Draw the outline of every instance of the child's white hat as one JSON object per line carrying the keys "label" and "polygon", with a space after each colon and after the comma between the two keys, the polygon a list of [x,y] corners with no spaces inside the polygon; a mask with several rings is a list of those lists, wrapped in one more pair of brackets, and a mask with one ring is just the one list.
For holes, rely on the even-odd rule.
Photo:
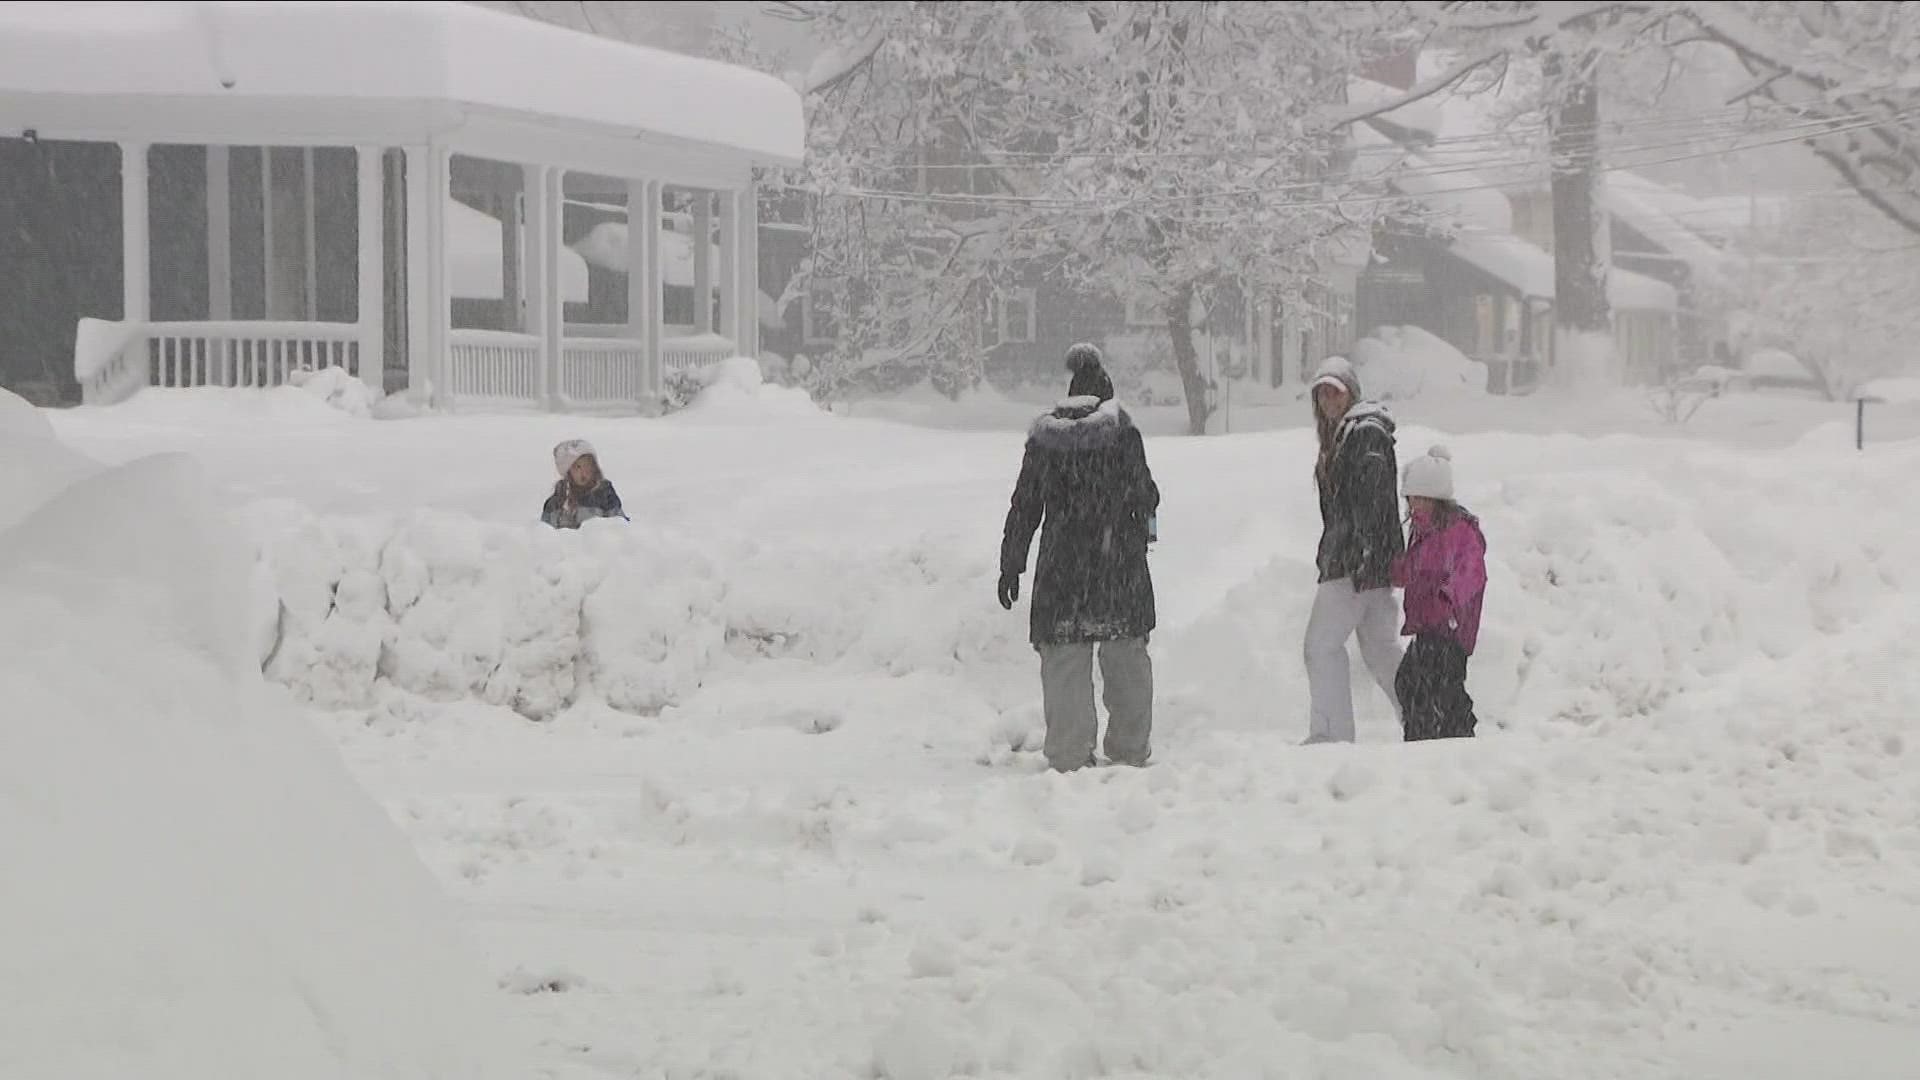
{"label": "child's white hat", "polygon": [[1444,445],[1434,445],[1425,455],[1408,463],[1403,470],[1402,491],[1405,497],[1421,497],[1452,502],[1454,498],[1454,486],[1450,452]]}
{"label": "child's white hat", "polygon": [[583,457],[597,457],[596,451],[590,443],[583,439],[574,439],[564,441],[556,445],[553,451],[554,463],[560,476],[565,477],[576,462]]}

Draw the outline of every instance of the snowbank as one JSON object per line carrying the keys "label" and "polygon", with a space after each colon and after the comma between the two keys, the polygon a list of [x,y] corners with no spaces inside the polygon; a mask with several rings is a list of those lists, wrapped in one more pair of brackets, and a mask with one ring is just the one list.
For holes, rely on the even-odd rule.
{"label": "snowbank", "polygon": [[[768,660],[831,669],[949,674],[977,702],[1022,700],[1025,627],[990,607],[993,544],[963,519],[993,527],[1017,458],[1012,440],[1004,473],[965,497],[909,461],[896,476],[869,464],[860,485],[932,484],[933,499],[908,510],[865,512],[915,519],[927,533],[916,541],[856,542],[865,519],[841,519],[842,541],[777,531],[605,522],[571,534],[429,511],[388,519],[319,518],[293,507],[255,508],[254,531],[283,616],[269,674],[307,701],[335,708],[370,708],[391,689],[437,701],[479,700],[543,720],[585,703],[636,715],[658,715]],[[1577,439],[1451,436],[1463,498],[1482,518],[1490,538],[1494,597],[1473,680],[1489,711],[1525,726],[1635,720],[1753,657],[1782,657],[1853,618],[1885,590],[1914,584],[1895,544],[1833,545],[1830,521],[1845,521],[1864,538],[1898,536],[1909,511],[1873,494],[1900,479],[1900,452],[1862,463],[1801,454],[1770,455],[1762,471],[1736,455],[1698,452],[1683,469],[1660,443],[1636,442],[1588,453]],[[1275,642],[1299,640],[1311,599],[1314,520],[1306,495],[1281,484],[1283,499],[1259,514],[1195,518],[1197,501],[1238,502],[1221,480],[1180,470],[1177,457],[1160,472],[1180,531],[1209,541],[1166,545],[1156,556],[1162,603],[1163,686],[1187,688],[1186,705],[1210,715],[1234,715],[1245,701],[1299,701],[1306,688],[1297,664],[1275,662]],[[1308,434],[1243,439],[1248,463],[1309,459]],[[1401,442],[1410,454],[1437,436],[1404,426]],[[1795,514],[1753,514],[1752,506],[1800,506]],[[1248,572],[1210,584],[1241,564]]]}
{"label": "snowbank", "polygon": [[1815,381],[1806,366],[1792,354],[1780,349],[1764,348],[1749,353],[1744,359],[1741,370],[1749,379],[1774,384],[1810,384]]}
{"label": "snowbank", "polygon": [[1058,385],[1049,389],[1025,388],[1018,394],[1010,394],[986,382],[962,392],[957,400],[947,396],[926,381],[899,392],[860,399],[838,407],[849,417],[883,420],[945,430],[993,431],[1022,431],[1063,392],[1066,382],[1064,375]]}
{"label": "snowbank", "polygon": [[1860,387],[1856,396],[1871,401],[1890,404],[1920,404],[1920,377],[1884,378],[1870,382]]}
{"label": "snowbank", "polygon": [[518,1075],[497,1014],[430,881],[395,830],[258,671],[246,634],[246,584],[208,486],[189,458],[167,454],[100,471],[35,431],[9,399],[0,395],[0,506],[21,515],[0,525],[0,791],[0,924],[16,929],[0,957],[0,1076],[193,1080],[226,1075],[332,1080],[345,1076],[415,1080]]}
{"label": "snowbank", "polygon": [[826,416],[804,390],[766,383],[757,360],[750,358],[736,357],[700,372],[703,387],[691,403],[678,415],[709,423],[756,423],[775,418],[817,418]]}
{"label": "snowbank", "polygon": [[0,530],[5,530],[34,511],[42,502],[96,468],[94,464],[55,441],[53,429],[43,413],[13,393],[0,388],[0,496]]}
{"label": "snowbank", "polygon": [[1353,345],[1351,356],[1366,394],[1386,401],[1454,395],[1483,396],[1487,393],[1487,370],[1484,364],[1470,360],[1449,343],[1420,327],[1379,327]]}
{"label": "snowbank", "polygon": [[342,367],[334,366],[317,370],[301,370],[293,372],[288,380],[291,385],[312,395],[329,406],[354,417],[369,418],[385,395],[382,391],[353,376]]}
{"label": "snowbank", "polygon": [[[267,504],[250,509],[268,611],[278,611],[266,672],[304,701],[327,708],[367,708],[394,691],[433,701],[480,701],[545,721],[582,702],[651,717],[682,703],[718,675],[761,660],[799,660],[828,666],[854,657],[886,669],[961,671],[962,658],[995,652],[1002,660],[1018,656],[1022,627],[971,602],[984,562],[926,567],[924,552],[910,551],[879,560],[800,545],[763,544],[743,536],[685,536],[636,522],[593,522],[579,532],[490,524],[430,510],[392,521],[316,517],[290,504]],[[916,616],[930,607],[954,613],[950,623],[923,628]]]}

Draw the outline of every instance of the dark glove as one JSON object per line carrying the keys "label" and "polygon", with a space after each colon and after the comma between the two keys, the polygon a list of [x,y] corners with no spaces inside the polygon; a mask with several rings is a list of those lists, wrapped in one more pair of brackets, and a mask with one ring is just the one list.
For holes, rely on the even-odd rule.
{"label": "dark glove", "polygon": [[1003,609],[1011,610],[1020,596],[1020,575],[1011,573],[1003,573],[999,579],[997,593],[999,602]]}

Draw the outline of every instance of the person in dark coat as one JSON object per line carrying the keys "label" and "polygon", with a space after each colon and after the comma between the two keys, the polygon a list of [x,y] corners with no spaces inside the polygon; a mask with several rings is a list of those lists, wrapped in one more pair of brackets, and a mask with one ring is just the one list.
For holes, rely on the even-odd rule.
{"label": "person in dark coat", "polygon": [[[1110,762],[1143,766],[1150,756],[1154,680],[1147,642],[1157,623],[1147,551],[1160,496],[1147,463],[1142,435],[1112,396],[1110,381],[1101,392],[1070,397],[1033,424],[1005,525],[998,588],[999,604],[1010,611],[1019,597],[1033,535],[1041,532],[1031,603],[1030,640],[1040,656],[1046,729],[1045,755],[1050,767],[1063,772],[1094,765],[1098,722],[1093,693],[1093,665],[1097,656],[1102,670],[1109,721],[1104,750]],[[1080,344],[1069,355],[1090,351],[1095,364],[1075,370],[1075,389],[1086,389],[1099,371],[1097,348]]]}
{"label": "person in dark coat", "polygon": [[1398,509],[1395,423],[1382,405],[1364,399],[1357,374],[1346,360],[1335,357],[1323,363],[1310,387],[1319,448],[1315,471],[1323,529],[1317,553],[1318,587],[1303,646],[1311,699],[1308,743],[1354,741],[1354,707],[1347,651],[1347,640],[1357,637],[1367,670],[1389,699],[1396,702],[1395,679],[1402,658],[1391,575],[1394,562],[1405,550]]}
{"label": "person in dark coat", "polygon": [[554,462],[560,478],[543,506],[541,520],[546,524],[557,529],[578,529],[585,520],[617,517],[627,521],[618,493],[602,473],[593,446],[585,440],[576,439],[562,442],[553,449]]}

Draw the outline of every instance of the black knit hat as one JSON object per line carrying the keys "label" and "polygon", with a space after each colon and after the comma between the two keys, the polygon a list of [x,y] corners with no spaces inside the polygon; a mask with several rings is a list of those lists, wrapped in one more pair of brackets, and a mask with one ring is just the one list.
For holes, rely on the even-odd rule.
{"label": "black knit hat", "polygon": [[1114,398],[1115,390],[1112,381],[1103,368],[1101,350],[1089,343],[1080,343],[1072,346],[1067,353],[1067,367],[1073,373],[1068,393],[1070,397],[1093,397],[1104,402]]}

